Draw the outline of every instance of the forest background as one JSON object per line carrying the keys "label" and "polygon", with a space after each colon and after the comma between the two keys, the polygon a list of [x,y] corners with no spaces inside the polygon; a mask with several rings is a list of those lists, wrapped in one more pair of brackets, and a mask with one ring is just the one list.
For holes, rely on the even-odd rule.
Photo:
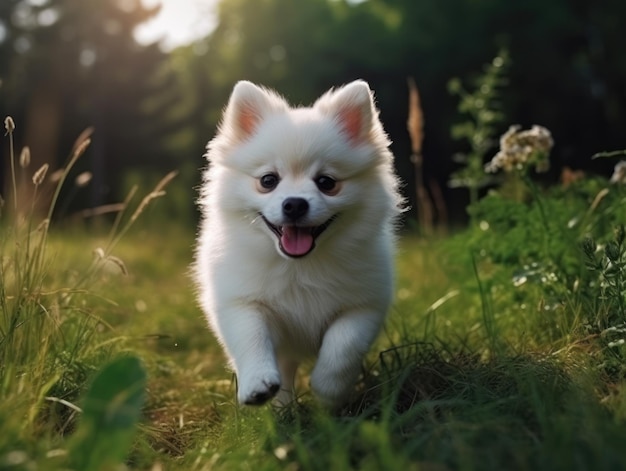
{"label": "forest background", "polygon": [[[412,76],[419,88],[425,120],[423,175],[427,190],[441,189],[452,223],[464,223],[468,192],[448,186],[450,176],[459,166],[454,156],[467,150],[468,143],[452,138],[450,130],[459,120],[458,97],[450,93],[450,81],[458,76],[470,89],[472,80],[494,56],[505,49],[510,59],[497,105],[506,119],[497,126],[501,133],[511,124],[540,124],[551,131],[555,141],[548,181],[557,182],[565,168],[609,175],[614,161],[589,159],[595,152],[624,148],[626,121],[626,59],[622,27],[626,14],[626,2],[607,0],[601,3],[578,0],[524,1],[472,0],[371,0],[358,2],[343,0],[224,0],[206,3],[207,15],[213,15],[214,28],[204,37],[178,47],[137,41],[137,28],[158,13],[158,6],[146,6],[138,0],[3,0],[0,4],[0,113],[12,116],[20,128],[15,133],[16,147],[29,144],[34,168],[49,162],[53,170],[61,166],[79,132],[93,126],[92,144],[74,172],[90,172],[93,179],[85,188],[73,188],[65,210],[66,214],[119,201],[133,183],[155,179],[174,168],[180,171],[164,209],[183,223],[195,221],[193,200],[205,145],[214,133],[222,109],[236,80],[247,79],[276,89],[294,104],[308,104],[328,88],[359,78],[367,80],[375,91],[383,123],[392,140],[398,171],[407,184],[405,192],[413,204],[415,175],[406,123],[408,112],[408,78]],[[1,180],[7,188],[7,161]]]}

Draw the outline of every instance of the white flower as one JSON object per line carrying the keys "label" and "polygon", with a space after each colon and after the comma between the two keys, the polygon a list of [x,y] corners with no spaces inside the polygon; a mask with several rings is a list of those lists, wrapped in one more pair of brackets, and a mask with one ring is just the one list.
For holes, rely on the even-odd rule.
{"label": "white flower", "polygon": [[534,124],[531,129],[522,131],[519,125],[510,126],[500,139],[500,150],[489,163],[485,165],[485,171],[489,173],[494,173],[500,170],[503,170],[508,173],[514,171],[521,171],[533,164],[537,172],[544,172],[548,170],[549,166],[549,154],[553,146],[553,140],[550,133],[546,128]]}

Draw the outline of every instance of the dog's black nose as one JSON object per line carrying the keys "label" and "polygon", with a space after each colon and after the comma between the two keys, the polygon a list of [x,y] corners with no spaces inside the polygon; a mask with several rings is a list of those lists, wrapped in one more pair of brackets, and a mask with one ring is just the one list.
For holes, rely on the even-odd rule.
{"label": "dog's black nose", "polygon": [[282,208],[284,216],[289,219],[294,221],[305,215],[307,213],[309,206],[308,201],[302,198],[293,197],[289,197],[284,200],[282,204]]}

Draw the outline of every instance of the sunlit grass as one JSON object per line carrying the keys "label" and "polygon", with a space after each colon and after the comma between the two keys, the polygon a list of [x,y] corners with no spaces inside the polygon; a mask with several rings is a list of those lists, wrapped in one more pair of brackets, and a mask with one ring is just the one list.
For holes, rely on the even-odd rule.
{"label": "sunlit grass", "polygon": [[[338,411],[323,410],[309,391],[306,367],[297,383],[298,401],[287,408],[241,408],[236,402],[234,378],[196,303],[189,271],[194,241],[193,228],[175,224],[156,213],[144,223],[140,217],[162,194],[171,173],[139,202],[129,197],[120,207],[125,210],[112,220],[62,220],[50,225],[53,208],[46,215],[3,219],[0,300],[2,307],[0,353],[0,469],[112,469],[123,460],[127,469],[269,469],[338,470],[351,469],[482,470],[505,469],[619,469],[626,458],[626,409],[623,282],[626,277],[626,250],[622,191],[607,191],[605,179],[583,181],[568,192],[558,188],[536,195],[553,216],[549,221],[537,217],[537,199],[516,201],[495,192],[470,207],[476,224],[447,238],[423,238],[406,231],[399,239],[396,297],[383,332],[367,356],[362,375],[348,403]],[[122,379],[126,367],[135,372]],[[546,258],[546,235],[551,238]]]}
{"label": "sunlit grass", "polygon": [[[9,203],[2,209],[0,224],[0,412],[5,440],[0,440],[0,464],[4,467],[31,468],[41,461],[49,470],[62,466],[73,466],[88,471],[115,464],[125,457],[144,401],[145,380],[138,381],[137,375],[146,376],[136,357],[108,362],[127,348],[125,335],[116,332],[107,315],[107,307],[118,306],[111,296],[101,294],[91,288],[109,274],[129,276],[125,263],[113,253],[117,244],[153,200],[163,194],[163,188],[176,174],[168,174],[137,204],[132,201],[133,192],[121,206],[104,245],[88,251],[83,244],[68,245],[77,241],[65,235],[60,239],[62,227],[52,228],[61,190],[70,172],[89,144],[89,131],[80,135],[64,166],[53,181],[48,182],[48,163],[37,169],[29,169],[29,152],[22,150],[18,165],[13,143],[14,121],[8,116],[4,125],[8,136],[12,192],[8,193]],[[131,367],[137,374],[126,375],[124,365]],[[52,190],[48,193],[40,190],[45,182]],[[71,256],[63,252],[68,246],[74,249]]]}
{"label": "sunlit grass", "polygon": [[[386,328],[369,356],[367,373],[348,407],[337,418],[317,408],[303,379],[301,404],[287,410],[241,409],[236,405],[232,376],[224,367],[224,358],[196,305],[187,273],[193,239],[192,228],[170,228],[159,231],[139,228],[120,241],[113,253],[128,267],[126,276],[113,266],[103,271],[81,303],[96,321],[90,324],[88,341],[83,344],[80,360],[61,366],[69,387],[82,388],[105,361],[113,355],[129,351],[140,357],[148,372],[147,400],[138,437],[127,462],[132,469],[152,469],[156,462],[165,469],[224,469],[241,468],[284,469],[292,465],[302,469],[404,469],[434,462],[452,469],[496,469],[510,463],[513,469],[565,469],[580,454],[590,453],[599,460],[598,469],[608,469],[618,456],[615,446],[601,455],[600,443],[624,432],[599,403],[599,397],[585,385],[595,377],[585,359],[570,357],[571,365],[561,363],[561,356],[549,356],[550,345],[545,344],[542,354],[533,353],[536,345],[503,321],[498,331],[511,350],[492,357],[472,266],[451,266],[445,254],[452,252],[446,241],[426,241],[407,235],[401,240],[397,297]],[[45,457],[52,450],[65,448],[62,435],[71,434],[77,414],[58,402],[34,419],[35,429],[25,429],[13,411],[29,409],[34,387],[23,380],[9,381],[13,394],[0,408],[3,434],[0,440],[0,457],[19,450],[43,466],[55,462]],[[93,249],[102,245],[102,235],[68,229],[50,234],[49,253],[58,268],[56,283],[70,282],[81,267],[90,265]],[[622,395],[611,395],[612,407],[618,412],[624,409]],[[570,448],[581,440],[580,448],[573,456]]]}
{"label": "sunlit grass", "polygon": [[[456,468],[470,462],[469,469],[493,469],[513,460],[515,469],[528,469],[550,462],[553,469],[565,469],[557,462],[577,440],[584,439],[580,453],[601,453],[597,441],[606,433],[620,433],[618,425],[602,425],[606,414],[591,390],[586,389],[587,364],[578,357],[570,357],[571,365],[561,364],[561,356],[549,356],[550,345],[545,345],[543,354],[532,353],[536,344],[504,323],[498,332],[511,349],[501,356],[484,357],[489,351],[488,334],[481,322],[483,314],[475,293],[446,276],[442,257],[447,245],[437,242],[428,242],[407,236],[402,242],[402,254],[399,258],[398,298],[385,332],[368,358],[370,366],[360,390],[342,413],[345,419],[336,419],[317,408],[306,390],[300,406],[285,411],[237,408],[230,375],[224,370],[222,357],[198,313],[191,296],[184,302],[188,310],[179,316],[188,345],[185,349],[164,348],[160,340],[135,345],[150,366],[152,393],[148,404],[144,451],[163,463],[172,462],[187,469],[227,469],[244,464],[279,470],[294,462],[304,469],[345,469],[370,465],[374,469],[409,466],[434,460]],[[159,293],[160,306],[153,311],[153,321],[169,316],[168,293]],[[589,437],[583,438],[568,427],[582,427],[584,422],[594,425]],[[600,467],[611,464],[616,456],[609,453]],[[187,244],[185,234],[178,238],[167,238]],[[179,274],[173,262],[171,271],[162,275]],[[465,267],[472,285],[472,267]],[[540,436],[555,443],[550,449]],[[399,294],[409,286],[416,287],[407,294]],[[162,242],[152,238],[156,249]],[[129,252],[131,267],[136,264]]]}

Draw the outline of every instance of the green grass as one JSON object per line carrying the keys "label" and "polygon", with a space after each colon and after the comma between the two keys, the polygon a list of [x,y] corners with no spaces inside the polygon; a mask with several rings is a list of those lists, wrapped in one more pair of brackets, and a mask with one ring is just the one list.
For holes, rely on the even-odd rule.
{"label": "green grass", "polygon": [[[159,216],[157,198],[172,175],[168,176],[140,201],[129,197],[117,219],[90,226],[55,220],[50,229],[35,209],[15,218],[16,205],[0,214],[0,470],[214,470],[296,470],[401,469],[435,471],[458,470],[616,470],[626,462],[626,235],[626,190],[601,178],[590,178],[565,188],[540,189],[533,183],[523,191],[507,192],[507,184],[523,185],[529,176],[505,184],[470,207],[471,225],[453,236],[431,240],[403,233],[398,253],[396,298],[385,327],[363,364],[363,373],[347,405],[332,413],[319,407],[309,390],[306,368],[298,380],[299,401],[287,408],[243,408],[236,405],[234,378],[194,299],[188,268],[194,243],[193,230]],[[80,153],[75,149],[64,172],[64,180]],[[54,215],[55,195],[46,216]],[[156,210],[143,222],[139,214]],[[35,195],[43,178],[33,182]]]}
{"label": "green grass", "polygon": [[[187,271],[193,240],[192,232],[169,228],[164,231],[138,229],[121,241],[113,253],[127,266],[127,276],[114,266],[102,272],[66,317],[73,325],[62,334],[63,346],[48,345],[45,358],[33,362],[40,370],[10,375],[4,372],[1,407],[0,462],[7,469],[26,469],[29,462],[43,469],[59,469],[68,464],[62,459],[81,415],[59,402],[41,401],[41,394],[78,404],[97,371],[114,358],[131,354],[140,358],[147,372],[146,400],[133,447],[125,460],[130,469],[468,469],[618,469],[626,456],[622,443],[626,436],[624,391],[621,381],[608,380],[598,368],[597,359],[600,349],[588,343],[558,352],[553,343],[539,343],[506,318],[527,315],[523,310],[486,312],[472,265],[459,265],[447,241],[430,241],[404,236],[398,261],[398,297],[383,334],[370,354],[363,377],[350,403],[336,416],[317,408],[302,378],[300,405],[284,410],[237,408],[231,374],[224,369],[224,357],[210,334],[195,302]],[[62,286],[91,264],[92,251],[103,244],[101,237],[67,229],[52,232],[48,251],[55,266],[53,281]],[[486,316],[494,316],[492,330],[486,328]],[[66,350],[77,343],[79,352]]]}

